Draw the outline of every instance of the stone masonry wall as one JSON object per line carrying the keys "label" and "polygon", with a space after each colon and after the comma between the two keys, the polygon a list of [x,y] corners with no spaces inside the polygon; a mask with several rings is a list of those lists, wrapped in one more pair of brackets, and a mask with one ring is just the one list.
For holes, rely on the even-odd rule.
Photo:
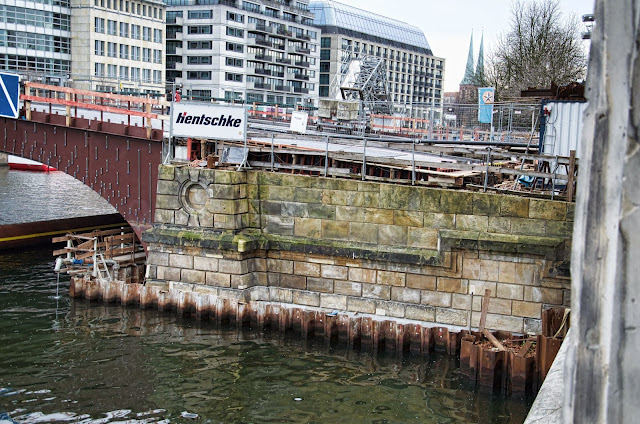
{"label": "stone masonry wall", "polygon": [[149,284],[166,285],[186,291],[206,291],[222,296],[239,296],[248,301],[271,301],[467,327],[471,308],[471,325],[477,327],[485,288],[491,290],[487,328],[516,332],[539,332],[541,312],[547,306],[569,305],[568,257],[573,217],[573,204],[520,197],[254,171],[241,172],[160,166],[155,226],[143,238],[149,245]]}

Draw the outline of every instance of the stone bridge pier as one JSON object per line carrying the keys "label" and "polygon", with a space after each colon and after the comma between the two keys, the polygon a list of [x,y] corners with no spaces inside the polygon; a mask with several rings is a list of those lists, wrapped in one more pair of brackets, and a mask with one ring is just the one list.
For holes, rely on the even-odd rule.
{"label": "stone bridge pier", "polygon": [[542,310],[554,306],[570,305],[569,261],[575,205],[562,202],[503,195],[274,173],[254,170],[238,171],[159,166],[154,227],[142,235],[149,248],[147,290],[156,290],[155,302],[161,302],[166,307],[191,308],[198,314],[206,313],[205,303],[230,302],[264,310],[268,306],[343,313],[377,319],[461,329],[478,326],[485,289],[491,292],[486,327],[516,333],[540,333]]}

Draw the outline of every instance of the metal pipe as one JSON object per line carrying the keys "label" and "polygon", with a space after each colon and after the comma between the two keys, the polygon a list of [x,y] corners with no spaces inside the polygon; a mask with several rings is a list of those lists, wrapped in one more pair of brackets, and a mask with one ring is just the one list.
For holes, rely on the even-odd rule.
{"label": "metal pipe", "polygon": [[491,147],[488,148],[487,158],[486,169],[485,173],[484,186],[483,191],[485,192],[487,191],[488,183],[489,169],[491,157]]}

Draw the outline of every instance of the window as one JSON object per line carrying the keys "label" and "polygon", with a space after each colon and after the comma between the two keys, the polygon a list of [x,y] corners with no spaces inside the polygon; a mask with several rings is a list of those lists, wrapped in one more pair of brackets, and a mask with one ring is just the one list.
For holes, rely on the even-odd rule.
{"label": "window", "polygon": [[94,72],[95,72],[95,76],[104,76],[105,74],[105,65],[102,63],[95,63]]}
{"label": "window", "polygon": [[108,20],[107,23],[107,34],[110,35],[117,35],[117,22],[112,20]]}
{"label": "window", "polygon": [[104,41],[95,40],[95,55],[100,56],[104,56],[105,54]]}
{"label": "window", "polygon": [[151,49],[149,48],[143,48],[143,55],[142,57],[144,62],[151,62]]}
{"label": "window", "polygon": [[329,87],[327,86],[320,86],[319,89],[319,96],[322,97],[328,97],[329,95]]}
{"label": "window", "polygon": [[191,34],[212,34],[212,25],[199,25],[197,26],[189,26],[188,29],[188,33]]}
{"label": "window", "polygon": [[242,53],[243,51],[243,45],[234,43],[226,43],[226,50],[229,51],[239,52]]}
{"label": "window", "polygon": [[329,74],[321,74],[320,76],[319,83],[322,84],[328,85],[329,83]]}
{"label": "window", "polygon": [[263,102],[264,100],[264,95],[256,93],[247,93],[247,102],[252,103]]}
{"label": "window", "polygon": [[129,57],[129,46],[124,44],[121,44],[120,47],[120,59],[128,59]]}
{"label": "window", "polygon": [[244,15],[232,12],[227,12],[227,20],[236,22],[241,23],[245,22],[244,21]]}
{"label": "window", "polygon": [[142,5],[142,15],[145,16],[147,15],[147,10],[146,5]]}
{"label": "window", "polygon": [[330,60],[330,50],[326,49],[322,49],[321,52],[320,56],[320,60]]}
{"label": "window", "polygon": [[190,71],[188,72],[187,73],[187,79],[196,80],[211,80],[211,72],[209,71]]}
{"label": "window", "polygon": [[161,64],[162,62],[162,50],[158,49],[154,49],[153,60],[154,63]]}
{"label": "window", "polygon": [[108,64],[110,65],[107,65],[107,76],[110,78],[117,78],[117,65],[112,64]]}
{"label": "window", "polygon": [[117,43],[108,42],[107,45],[107,53],[109,57],[117,57]]}
{"label": "window", "polygon": [[187,59],[187,63],[190,64],[212,64],[212,56],[188,56]]}
{"label": "window", "polygon": [[129,36],[129,24],[124,22],[120,22],[120,37],[124,37],[128,38]]}
{"label": "window", "polygon": [[98,33],[105,33],[105,20],[102,18],[97,18],[96,16],[95,21],[95,32]]}
{"label": "window", "polygon": [[182,41],[168,41],[166,44],[166,54],[170,54],[173,55],[177,54],[177,50],[178,48],[182,48]]}
{"label": "window", "polygon": [[196,10],[194,11],[189,11],[188,14],[188,19],[211,19],[212,17],[212,10]]}
{"label": "window", "polygon": [[131,67],[131,80],[134,81],[140,81],[140,68]]}
{"label": "window", "polygon": [[320,72],[330,72],[330,62],[321,62],[320,65]]}
{"label": "window", "polygon": [[242,59],[232,58],[228,57],[230,58],[226,58],[226,65],[229,66],[238,67],[242,67],[243,65],[243,61]]}
{"label": "window", "polygon": [[183,12],[181,11],[167,11],[166,14],[166,22],[167,24],[172,23],[176,23],[177,18],[182,18],[183,16]]}
{"label": "window", "polygon": [[229,72],[225,73],[225,79],[226,81],[241,82],[243,81],[243,76],[242,74],[228,73]]}
{"label": "window", "polygon": [[260,6],[257,4],[246,1],[243,1],[242,4],[242,9],[253,12],[260,13]]}
{"label": "window", "polygon": [[212,48],[212,42],[210,41],[189,41],[188,44],[188,49],[204,49],[208,50]]}
{"label": "window", "polygon": [[140,59],[140,47],[132,46],[131,49],[131,60],[135,61],[139,61]]}
{"label": "window", "polygon": [[322,37],[321,40],[321,47],[324,48],[330,48],[331,46],[331,38],[327,37]]}
{"label": "window", "polygon": [[141,26],[132,24],[131,27],[131,38],[139,40],[141,37],[140,31],[140,27]]}
{"label": "window", "polygon": [[119,75],[120,79],[127,80],[129,79],[129,67],[125,66],[120,66],[120,70]]}
{"label": "window", "polygon": [[156,70],[154,70],[153,73],[153,82],[157,84],[162,83],[162,71]]}
{"label": "window", "polygon": [[145,82],[151,82],[151,70],[149,69],[142,69],[142,81]]}
{"label": "window", "polygon": [[143,41],[151,41],[151,28],[149,27],[143,27]]}
{"label": "window", "polygon": [[152,40],[156,43],[162,43],[162,30],[160,29],[154,29],[154,40]]}
{"label": "window", "polygon": [[230,36],[239,37],[243,37],[244,35],[244,31],[241,29],[239,29],[231,27],[227,27],[226,30],[226,35]]}

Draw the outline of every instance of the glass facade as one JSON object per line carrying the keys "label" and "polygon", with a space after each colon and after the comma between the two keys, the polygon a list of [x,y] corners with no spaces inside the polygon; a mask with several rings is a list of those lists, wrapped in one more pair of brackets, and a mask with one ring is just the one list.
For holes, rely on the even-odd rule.
{"label": "glass facade", "polygon": [[310,1],[309,10],[315,14],[314,25],[323,28],[323,33],[335,33],[348,35],[383,44],[394,45],[410,50],[414,50],[428,55],[432,54],[430,47],[424,34],[420,29],[402,22],[330,0]]}

